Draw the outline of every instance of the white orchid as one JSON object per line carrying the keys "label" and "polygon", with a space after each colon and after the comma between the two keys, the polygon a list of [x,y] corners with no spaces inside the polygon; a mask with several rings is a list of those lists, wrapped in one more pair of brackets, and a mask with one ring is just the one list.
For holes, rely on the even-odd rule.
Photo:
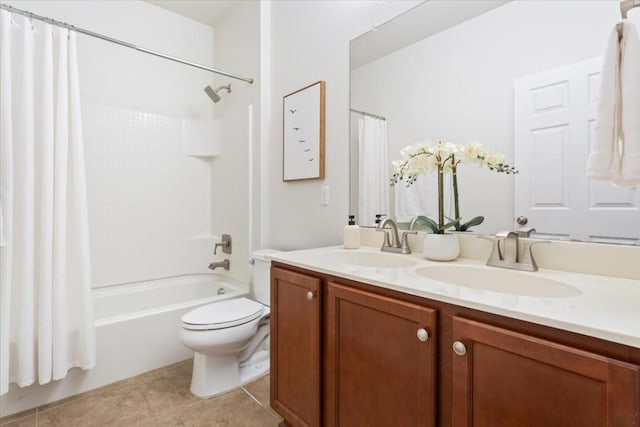
{"label": "white orchid", "polygon": [[483,144],[477,141],[470,141],[464,148],[464,161],[467,163],[479,163],[480,159],[484,158],[486,154],[486,150]]}
{"label": "white orchid", "polygon": [[506,160],[504,154],[488,148],[478,141],[470,141],[464,148],[464,163],[477,164],[481,167],[486,164],[489,169],[508,174],[517,173],[516,169],[506,164]]}
{"label": "white orchid", "polygon": [[[457,176],[456,170],[460,163],[478,164],[481,168],[485,163],[490,170],[510,174],[519,173],[516,169],[505,163],[505,156],[501,153],[487,148],[480,141],[470,141],[466,146],[442,141],[433,143],[428,142],[418,142],[402,149],[401,154],[404,160],[392,162],[395,172],[391,179],[391,185],[397,184],[398,180],[404,180],[407,186],[413,184],[419,176],[432,172],[438,172],[438,223],[432,221],[428,224],[434,233],[443,233],[447,227],[453,226],[459,231],[466,231],[470,226],[478,225],[483,222],[484,217],[478,216],[465,223],[461,223],[459,212]],[[455,218],[450,224],[444,224],[442,174],[452,172],[453,184]]]}

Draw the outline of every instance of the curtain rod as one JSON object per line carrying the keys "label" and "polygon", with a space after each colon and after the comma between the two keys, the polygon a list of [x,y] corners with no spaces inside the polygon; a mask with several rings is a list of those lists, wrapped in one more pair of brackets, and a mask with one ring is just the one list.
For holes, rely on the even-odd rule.
{"label": "curtain rod", "polygon": [[350,109],[350,111],[359,114],[375,118],[386,121],[386,118],[382,116],[377,115],[370,113],[354,109]]}
{"label": "curtain rod", "polygon": [[155,56],[207,71],[253,84],[253,79],[235,75],[219,70],[202,65],[158,52],[153,50],[142,47],[91,31],[76,27],[72,25],[46,17],[35,14],[31,12],[15,8],[5,4],[0,3],[0,8],[10,12],[25,16],[31,19],[35,19],[41,21],[60,27],[106,41],[126,47]]}

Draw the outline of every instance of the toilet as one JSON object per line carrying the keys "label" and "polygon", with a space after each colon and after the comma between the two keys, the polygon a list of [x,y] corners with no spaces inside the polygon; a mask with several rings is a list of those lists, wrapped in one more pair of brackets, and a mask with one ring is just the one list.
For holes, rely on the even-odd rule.
{"label": "toilet", "polygon": [[180,335],[181,340],[184,345],[194,351],[192,378],[190,390],[195,395],[202,398],[211,397],[239,387],[267,373],[269,368],[270,298],[270,261],[265,258],[266,254],[278,251],[265,249],[253,252],[253,299],[243,297],[216,302],[199,307],[187,313],[181,318],[182,324]]}

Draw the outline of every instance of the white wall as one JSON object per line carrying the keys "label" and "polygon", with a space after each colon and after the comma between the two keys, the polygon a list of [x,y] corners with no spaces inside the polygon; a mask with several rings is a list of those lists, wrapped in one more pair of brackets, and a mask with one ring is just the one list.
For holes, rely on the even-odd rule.
{"label": "white wall", "polygon": [[[508,161],[513,162],[513,83],[515,78],[555,68],[602,55],[609,32],[619,19],[618,3],[609,1],[556,1],[552,2],[530,1],[514,1],[476,18],[430,37],[355,70],[352,81],[352,105],[356,108],[385,116],[388,123],[390,159],[400,159],[400,150],[405,146],[421,140],[443,140],[465,144],[471,139],[476,139],[505,153]],[[514,227],[513,178],[484,169],[462,166],[460,173],[460,198],[463,220],[479,215],[485,215],[485,223],[473,230],[490,233]]]}
{"label": "white wall", "polygon": [[[213,114],[213,106],[202,90],[213,78],[210,73],[155,57],[84,35],[78,35],[79,65],[86,153],[93,279],[94,287],[189,273],[206,272],[213,243],[211,232],[211,159],[183,155],[183,144],[199,132],[206,139]],[[214,30],[210,27],[141,1],[91,1],[30,1],[8,2],[14,6],[157,51],[207,65],[214,64]]]}
{"label": "white wall", "polygon": [[[245,283],[249,283],[250,271],[249,265],[250,253],[255,244],[253,240],[259,233],[259,200],[260,177],[259,160],[260,136],[260,93],[263,82],[260,77],[260,2],[238,2],[238,6],[229,11],[216,27],[215,60],[216,68],[245,77],[253,78],[255,82],[251,84],[221,76],[215,76],[215,87],[232,83],[232,93],[228,94],[224,90],[220,92],[222,99],[216,105],[216,114],[221,120],[221,154],[213,160],[213,206],[212,213],[214,234],[229,233],[233,240],[233,250],[231,255],[219,255],[214,259],[230,258],[229,274]],[[252,122],[249,123],[249,108],[253,109]],[[252,156],[253,169],[249,168],[250,152]],[[254,208],[250,211],[250,197]],[[250,183],[250,173],[254,179]],[[253,137],[250,144],[250,132]]]}
{"label": "white wall", "polygon": [[[272,1],[270,10],[271,40],[271,128],[269,132],[268,155],[264,160],[268,168],[268,234],[263,234],[263,245],[269,245],[279,249],[293,249],[341,243],[343,227],[346,223],[348,214],[349,182],[349,46],[350,40],[415,5],[416,1],[375,2],[377,1]],[[282,96],[320,80],[326,81],[326,113],[325,180],[282,182]],[[328,206],[320,206],[320,189],[323,185],[330,187],[330,202]]]}

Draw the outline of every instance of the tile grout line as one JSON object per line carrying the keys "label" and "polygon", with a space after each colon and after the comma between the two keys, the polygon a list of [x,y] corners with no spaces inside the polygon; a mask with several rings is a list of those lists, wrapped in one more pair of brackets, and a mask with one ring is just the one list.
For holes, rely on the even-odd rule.
{"label": "tile grout line", "polygon": [[282,419],[279,414],[276,413],[268,404],[266,405],[261,402],[250,392],[243,386],[241,388],[255,401],[256,401],[263,410],[267,411],[268,414],[275,420],[282,420]]}
{"label": "tile grout line", "polygon": [[262,407],[264,407],[264,405],[243,386],[242,385],[242,390],[246,393],[256,402]]}

